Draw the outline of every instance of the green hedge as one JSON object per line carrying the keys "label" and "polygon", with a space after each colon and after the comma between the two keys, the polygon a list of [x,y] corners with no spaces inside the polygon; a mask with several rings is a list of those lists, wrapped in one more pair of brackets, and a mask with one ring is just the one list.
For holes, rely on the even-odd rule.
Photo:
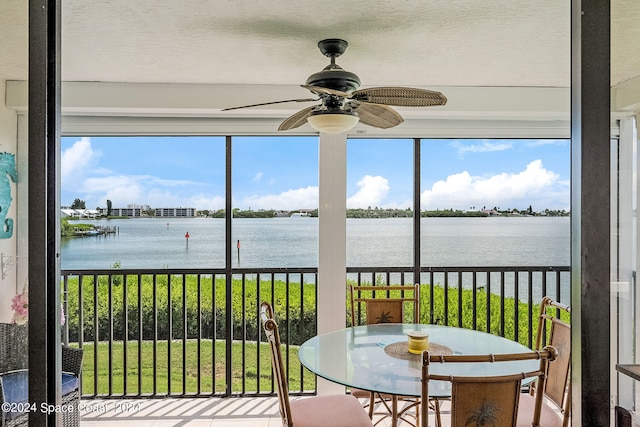
{"label": "green hedge", "polygon": [[[83,277],[81,299],[79,294],[78,277],[68,279],[68,308],[70,341],[78,342],[79,335],[79,300],[82,299],[83,341],[94,341],[95,323],[94,301],[97,297],[98,340],[123,340],[125,336],[125,312],[127,327],[127,338],[131,340],[138,339],[139,332],[138,317],[138,300],[140,299],[142,322],[142,338],[146,340],[157,338],[163,340],[168,339],[171,326],[171,339],[181,339],[184,335],[183,313],[186,320],[186,338],[197,338],[220,339],[225,337],[226,323],[226,283],[224,278],[215,278],[202,275],[198,286],[198,275],[156,275],[155,292],[156,308],[154,317],[154,278],[150,275],[130,275],[126,276],[112,276],[110,286],[108,276],[98,276],[96,285],[93,275]],[[233,339],[257,340],[260,326],[258,316],[258,301],[272,300],[283,338],[289,336],[290,342],[302,342],[315,334],[315,290],[313,285],[303,284],[301,293],[299,284],[291,285],[288,293],[285,282],[261,283],[259,293],[256,280],[247,280],[244,284],[239,280],[233,280],[232,287]],[[290,304],[288,327],[286,313],[286,293]],[[300,294],[305,295],[301,311]],[[168,309],[171,297],[171,314]],[[272,299],[272,286],[275,297]],[[245,296],[243,301],[243,287]]]}
{"label": "green hedge", "polygon": [[[226,278],[201,275],[186,275],[155,275],[156,324],[154,329],[154,275],[127,275],[113,276],[109,285],[109,276],[98,276],[96,285],[93,276],[83,276],[82,293],[80,297],[78,276],[68,278],[68,308],[70,341],[78,342],[79,335],[79,302],[82,298],[83,338],[85,342],[94,340],[94,284],[97,288],[98,341],[111,339],[119,341],[125,339],[125,312],[128,340],[137,340],[139,335],[138,316],[138,299],[141,301],[142,339],[167,340],[171,326],[171,339],[183,339],[186,328],[186,338],[224,339],[226,326]],[[316,293],[314,284],[287,283],[279,280],[258,283],[255,278],[243,281],[234,279],[232,283],[232,312],[233,340],[257,341],[260,327],[258,313],[260,301],[270,301],[274,306],[282,338],[292,344],[300,344],[316,334]],[[433,323],[457,326],[500,334],[502,329],[506,338],[516,339],[515,320],[515,299],[505,298],[502,314],[500,296],[491,294],[490,299],[490,319],[487,327],[486,293],[483,289],[476,293],[475,322],[473,316],[473,290],[463,290],[461,297],[455,288],[448,289],[448,315],[445,315],[444,288],[439,285],[434,285],[432,305],[429,285],[423,284],[421,288],[421,323]],[[531,323],[528,304],[519,301],[517,340],[527,345],[537,326],[538,305],[532,307]],[[171,323],[168,309],[169,289],[171,300]],[[463,319],[458,319],[459,304],[462,304]],[[183,313],[186,313],[187,325],[183,325]],[[348,320],[350,307],[345,300]],[[290,308],[288,319],[286,315],[287,302]],[[407,313],[408,318],[412,318],[412,313]],[[198,315],[201,328],[199,334]],[[433,304],[433,317],[430,311]]]}

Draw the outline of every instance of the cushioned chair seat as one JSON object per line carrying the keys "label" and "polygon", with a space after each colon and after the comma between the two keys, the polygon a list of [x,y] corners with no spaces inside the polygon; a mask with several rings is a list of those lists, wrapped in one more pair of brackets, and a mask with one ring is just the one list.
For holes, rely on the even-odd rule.
{"label": "cushioned chair seat", "polygon": [[[535,397],[525,393],[522,393],[520,397],[517,424],[518,427],[531,427],[535,405]],[[557,410],[543,402],[540,421],[540,426],[549,427],[563,426],[563,417]]]}
{"label": "cushioned chair seat", "polygon": [[[7,373],[2,376],[2,390],[4,394],[4,401],[7,403],[28,403],[28,370],[20,370]],[[62,397],[77,390],[79,386],[79,380],[75,375],[67,373],[62,373]],[[6,414],[7,420],[11,420],[23,414],[25,412],[10,412]]]}
{"label": "cushioned chair seat", "polygon": [[296,400],[290,402],[293,424],[296,427],[371,427],[371,421],[366,413],[357,399],[352,396],[346,395],[327,395]]}

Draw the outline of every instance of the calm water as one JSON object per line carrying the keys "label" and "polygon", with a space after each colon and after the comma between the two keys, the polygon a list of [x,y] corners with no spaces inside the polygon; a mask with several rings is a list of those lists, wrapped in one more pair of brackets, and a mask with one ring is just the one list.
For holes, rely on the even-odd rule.
{"label": "calm water", "polygon": [[[115,235],[64,239],[61,245],[61,269],[99,269],[108,268],[117,262],[124,268],[172,268],[225,267],[224,233],[225,223],[222,219],[165,219],[82,220],[77,222],[118,227],[119,233]],[[570,218],[502,218],[426,218],[422,220],[422,265],[442,266],[565,266],[570,264]],[[270,219],[238,219],[233,222],[233,265],[243,267],[317,267],[318,218],[275,218]],[[347,266],[412,266],[412,219],[347,219]],[[237,239],[241,246],[239,260],[236,246]],[[184,235],[189,232],[188,246]]]}

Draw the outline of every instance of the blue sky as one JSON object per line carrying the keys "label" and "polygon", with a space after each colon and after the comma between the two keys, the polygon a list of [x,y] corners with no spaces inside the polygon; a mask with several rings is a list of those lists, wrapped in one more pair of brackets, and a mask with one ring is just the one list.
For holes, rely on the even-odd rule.
{"label": "blue sky", "polygon": [[[113,207],[126,207],[131,204],[159,207],[194,207],[198,209],[219,209],[224,207],[225,181],[225,137],[63,137],[62,142],[62,205],[70,205],[76,197],[85,200],[87,208],[106,207],[106,199],[112,200]],[[436,139],[422,141],[421,196],[422,209],[525,208],[531,205],[534,210],[569,209],[570,145],[569,140],[493,140]],[[242,209],[285,209],[318,208],[318,137],[233,137],[233,205]],[[413,140],[355,139],[347,143],[347,207],[352,208],[382,207],[387,208],[409,208],[412,203]]]}

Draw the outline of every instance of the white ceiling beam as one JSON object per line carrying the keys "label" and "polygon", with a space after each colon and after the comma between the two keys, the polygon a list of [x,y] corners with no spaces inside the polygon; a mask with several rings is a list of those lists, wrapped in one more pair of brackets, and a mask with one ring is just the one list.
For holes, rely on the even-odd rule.
{"label": "white ceiling beam", "polygon": [[[318,133],[308,125],[304,125],[299,128],[284,132],[275,132],[282,119],[267,119],[251,118],[239,119],[174,117],[65,116],[62,119],[62,134],[69,136],[129,135],[290,135],[313,135]],[[359,124],[348,133],[349,137],[370,138],[412,138],[416,137],[429,138],[568,138],[570,133],[568,121],[539,120],[535,121],[513,120],[468,120],[463,118],[453,119],[409,119],[399,126],[385,130]]]}
{"label": "white ceiling beam", "polygon": [[[62,134],[73,135],[112,134],[116,131],[125,134],[175,134],[182,133],[205,134],[274,134],[281,120],[312,103],[298,103],[294,102],[230,111],[220,111],[226,107],[281,100],[313,97],[307,90],[295,85],[222,85],[84,82],[62,82]],[[350,136],[373,137],[534,137],[565,138],[569,136],[570,122],[570,90],[566,88],[532,87],[456,87],[430,88],[445,93],[448,99],[447,106],[419,108],[397,107],[406,122],[394,128],[383,130],[359,124],[350,132]],[[6,106],[17,111],[27,111],[27,84],[22,81],[7,81]],[[316,133],[309,125],[282,134],[312,134]]]}
{"label": "white ceiling beam", "polygon": [[[289,111],[300,110],[300,103],[287,103],[247,109],[222,112],[223,108],[256,103],[291,99],[314,98],[312,94],[299,86],[288,85],[163,84],[147,83],[62,82],[62,114],[87,115],[136,115],[198,115],[232,117],[261,116],[268,115],[286,117]],[[570,114],[570,88],[528,87],[455,87],[428,88],[443,92],[448,98],[447,105],[440,107],[416,108],[397,108],[410,116],[422,116],[484,118],[492,116],[503,116],[507,118],[534,119],[567,119]],[[27,87],[25,81],[7,81],[7,105],[16,110],[27,111]]]}
{"label": "white ceiling beam", "polygon": [[640,76],[632,78],[618,84],[612,88],[612,94],[611,107],[612,111],[634,113],[640,109]]}

